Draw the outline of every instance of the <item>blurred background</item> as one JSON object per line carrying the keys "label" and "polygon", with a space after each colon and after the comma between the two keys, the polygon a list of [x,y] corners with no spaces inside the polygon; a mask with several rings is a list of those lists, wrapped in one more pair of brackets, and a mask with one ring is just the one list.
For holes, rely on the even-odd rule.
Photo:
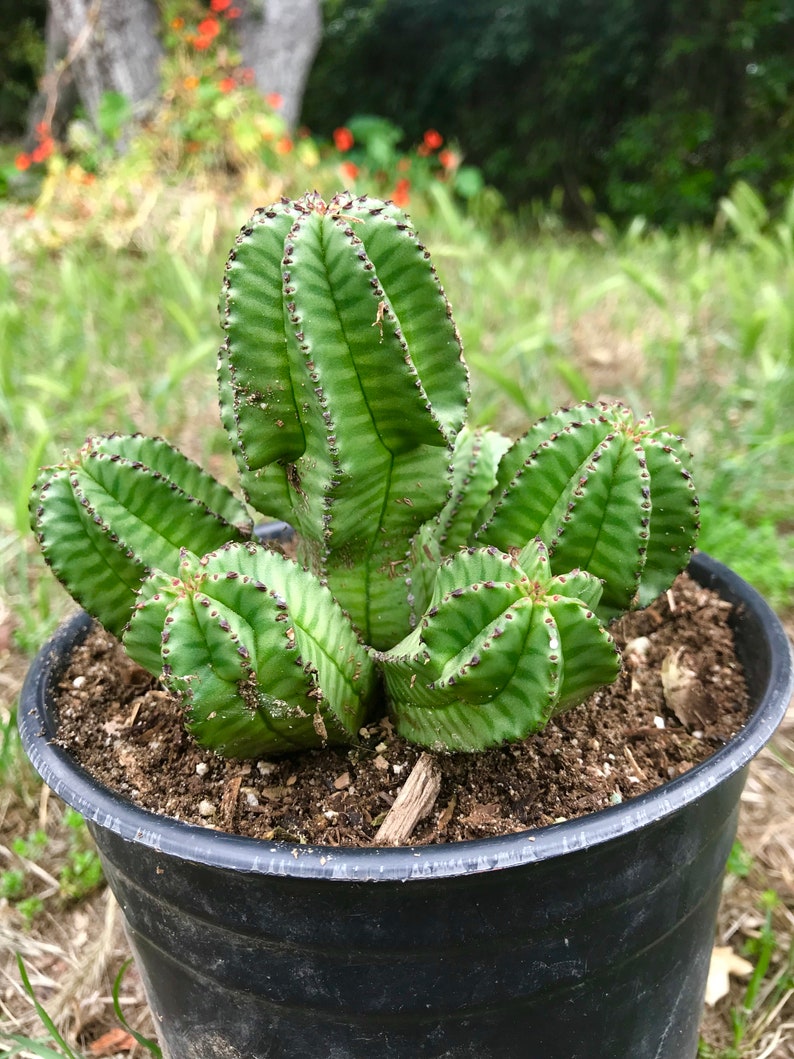
{"label": "blurred background", "polygon": [[[456,314],[473,380],[472,417],[514,435],[560,403],[617,396],[688,438],[704,508],[702,546],[758,587],[790,623],[794,610],[794,0],[580,0],[25,0],[0,0],[0,809],[0,952],[11,984],[0,987],[0,1028],[38,1025],[12,956],[27,953],[34,988],[76,1049],[100,1039],[114,1019],[107,981],[125,950],[110,926],[91,995],[78,931],[106,914],[100,871],[81,823],[47,804],[17,751],[15,698],[29,658],[71,604],[44,569],[28,527],[27,499],[38,469],[93,433],[116,429],[161,434],[232,483],[234,472],[214,402],[218,296],[224,260],[240,226],[256,207],[315,188],[328,197],[341,188],[391,199],[409,212],[431,252]],[[754,795],[752,823],[730,869],[721,940],[751,959],[752,975],[736,977],[705,1023],[701,1059],[776,1059],[792,1055],[792,833],[782,822],[793,801],[788,734]]]}

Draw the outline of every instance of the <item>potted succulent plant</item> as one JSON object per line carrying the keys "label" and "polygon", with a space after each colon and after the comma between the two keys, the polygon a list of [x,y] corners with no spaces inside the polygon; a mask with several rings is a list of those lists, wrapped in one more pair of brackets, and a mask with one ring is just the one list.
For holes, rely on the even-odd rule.
{"label": "potted succulent plant", "polygon": [[[122,639],[128,655],[180,695],[194,740],[225,757],[253,758],[355,740],[367,717],[386,709],[402,736],[435,752],[471,752],[527,737],[616,677],[621,661],[606,624],[617,614],[653,601],[689,563],[698,528],[698,507],[683,441],[619,404],[584,405],[553,413],[516,441],[466,426],[468,377],[451,311],[427,253],[406,217],[390,203],[342,194],[327,203],[313,194],[257,211],[240,233],[225,269],[219,378],[221,415],[238,465],[244,501],[160,439],[113,434],[89,439],[76,455],[43,470],[32,496],[32,521],[46,560],[84,609],[37,657],[23,692],[20,718],[26,750],[49,785],[87,817],[127,924],[165,1047],[173,1059],[284,1056],[456,1056],[677,1059],[693,1056],[718,893],[746,768],[783,714],[791,682],[789,649],[774,616],[750,588],[718,564],[697,556],[691,570],[741,606],[755,714],[742,733],[709,762],[636,802],[532,833],[443,846],[339,850],[241,838],[156,816],[97,784],[58,744],[53,685],[93,617]],[[251,513],[294,526],[297,555],[291,559],[260,542]]]}

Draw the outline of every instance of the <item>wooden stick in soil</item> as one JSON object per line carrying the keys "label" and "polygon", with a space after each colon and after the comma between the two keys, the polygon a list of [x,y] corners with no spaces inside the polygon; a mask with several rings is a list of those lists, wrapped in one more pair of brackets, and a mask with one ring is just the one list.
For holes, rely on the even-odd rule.
{"label": "wooden stick in soil", "polygon": [[431,755],[424,751],[419,758],[384,819],[375,836],[374,843],[384,845],[404,845],[412,834],[417,824],[431,812],[439,793],[441,781],[441,775]]}

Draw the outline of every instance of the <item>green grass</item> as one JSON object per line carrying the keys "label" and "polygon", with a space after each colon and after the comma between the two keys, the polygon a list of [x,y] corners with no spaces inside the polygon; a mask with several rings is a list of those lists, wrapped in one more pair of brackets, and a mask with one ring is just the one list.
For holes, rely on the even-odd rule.
{"label": "green grass", "polygon": [[[778,936],[773,923],[773,914],[780,904],[780,899],[776,892],[768,890],[761,895],[760,903],[764,918],[756,937],[747,942],[744,953],[754,967],[745,985],[741,1002],[730,1009],[730,1042],[723,1048],[716,1049],[701,1042],[697,1059],[741,1059],[755,1053],[764,1032],[772,1028],[770,1013],[779,1012],[794,992],[794,944],[789,944],[788,950],[782,954],[778,968],[773,975],[771,968],[772,960],[779,946]],[[763,1054],[771,1056],[772,1052],[765,1050]]]}
{"label": "green grass", "polygon": [[[617,395],[686,436],[695,455],[703,509],[702,546],[751,581],[779,608],[791,607],[794,596],[794,422],[794,200],[785,218],[772,222],[750,192],[738,188],[716,232],[681,232],[676,237],[646,230],[639,221],[622,235],[605,226],[596,236],[564,233],[552,218],[524,232],[501,218],[498,235],[461,215],[441,192],[415,216],[454,307],[473,375],[472,417],[514,434],[561,402]],[[19,650],[31,655],[70,603],[45,570],[28,529],[27,502],[37,469],[98,430],[139,430],[163,434],[222,476],[232,467],[215,406],[215,355],[220,336],[215,315],[224,258],[237,228],[245,211],[216,210],[204,201],[178,225],[151,223],[141,240],[110,238],[118,233],[75,223],[56,241],[32,238],[17,215],[0,270],[0,624],[11,621]],[[65,896],[78,898],[96,884],[96,868],[77,823],[62,825]],[[36,852],[33,833],[0,877],[0,894],[21,912],[36,916],[25,866]],[[0,710],[0,783],[10,787],[31,782],[21,761],[12,712]],[[57,1038],[15,1044],[37,1055],[72,1055]],[[747,1028],[737,1015],[735,1055],[740,1055]],[[766,949],[752,955],[763,971]]]}

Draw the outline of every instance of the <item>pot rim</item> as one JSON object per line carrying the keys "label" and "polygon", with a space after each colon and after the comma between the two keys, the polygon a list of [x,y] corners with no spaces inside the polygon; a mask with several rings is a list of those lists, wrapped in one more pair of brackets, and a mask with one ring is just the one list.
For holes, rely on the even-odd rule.
{"label": "pot rim", "polygon": [[34,768],[53,792],[96,827],[107,829],[124,839],[183,860],[239,871],[279,876],[354,882],[405,881],[455,876],[518,866],[592,848],[679,812],[746,766],[766,744],[785,715],[794,685],[791,647],[779,619],[759,593],[724,564],[698,552],[692,557],[689,570],[702,585],[717,589],[723,597],[739,607],[738,623],[755,624],[763,636],[766,658],[758,659],[763,671],[761,696],[746,725],[723,747],[688,772],[645,794],[580,818],[509,835],[430,846],[373,847],[359,848],[307,845],[237,836],[166,817],[135,805],[93,779],[55,739],[57,723],[51,713],[53,702],[52,688],[64,665],[64,652],[85,638],[93,620],[82,610],[63,623],[34,659],[20,695],[19,722],[22,744]]}

